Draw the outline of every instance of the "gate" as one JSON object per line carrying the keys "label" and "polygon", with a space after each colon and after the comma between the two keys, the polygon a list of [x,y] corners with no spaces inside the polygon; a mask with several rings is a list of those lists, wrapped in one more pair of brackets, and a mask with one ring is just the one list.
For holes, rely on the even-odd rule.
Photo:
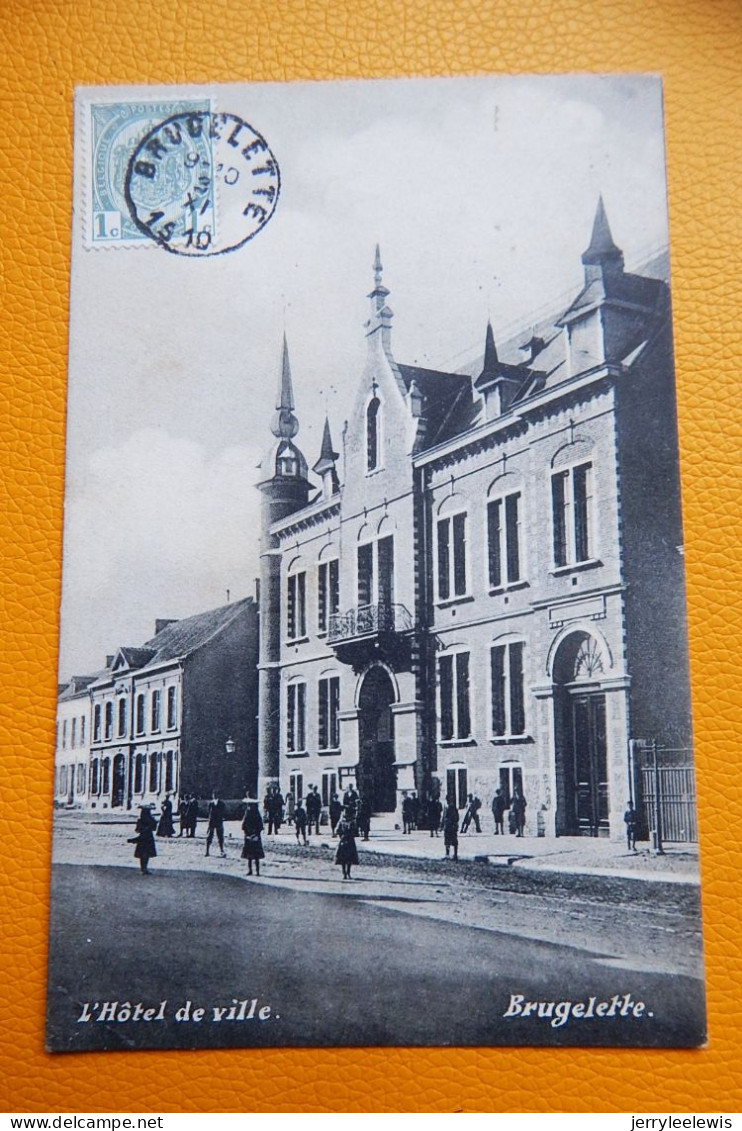
{"label": "gate", "polygon": [[694,768],[691,749],[662,747],[651,741],[633,740],[631,744],[634,771],[633,775],[637,810],[645,825],[645,831],[654,837],[660,851],[663,842],[696,843],[698,838]]}

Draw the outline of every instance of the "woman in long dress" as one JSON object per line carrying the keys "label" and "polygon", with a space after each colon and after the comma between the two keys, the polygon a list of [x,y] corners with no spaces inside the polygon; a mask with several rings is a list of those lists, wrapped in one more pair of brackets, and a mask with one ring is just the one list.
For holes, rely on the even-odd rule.
{"label": "woman in long dress", "polygon": [[145,875],[149,874],[148,865],[150,859],[156,857],[157,853],[154,837],[154,833],[157,826],[156,822],[149,807],[143,806],[140,811],[140,815],[135,826],[136,836],[130,841],[136,845],[134,854],[135,858],[139,860],[141,873]]}
{"label": "woman in long dress", "polygon": [[157,830],[157,836],[169,838],[174,836],[173,811],[173,805],[168,794],[162,804],[161,814]]}
{"label": "woman in long dress", "polygon": [[339,842],[336,853],[335,863],[342,866],[343,879],[351,879],[351,869],[353,864],[358,864],[359,860],[355,837],[357,833],[350,806],[346,806],[342,817],[337,827]]}
{"label": "woman in long dress", "polygon": [[261,836],[264,826],[263,820],[260,814],[257,801],[249,798],[242,824],[242,828],[244,835],[244,843],[241,856],[248,861],[248,875],[253,875],[253,862],[255,866],[255,875],[260,876],[260,860],[265,857]]}

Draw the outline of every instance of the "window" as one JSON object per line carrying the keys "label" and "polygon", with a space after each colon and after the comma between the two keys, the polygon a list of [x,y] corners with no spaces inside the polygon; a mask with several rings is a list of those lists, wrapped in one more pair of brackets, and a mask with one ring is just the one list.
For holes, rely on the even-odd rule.
{"label": "window", "polygon": [[321,784],[321,794],[323,806],[329,806],[332,797],[337,791],[337,774],[333,771],[324,771],[322,775]]}
{"label": "window", "polygon": [[469,652],[459,652],[453,654],[441,656],[439,660],[440,704],[440,736],[443,741],[469,738],[471,727],[469,696]]}
{"label": "window", "polygon": [[340,687],[340,680],[338,676],[328,678],[320,679],[318,684],[319,694],[318,709],[319,731],[319,747],[322,750],[339,748],[339,727],[338,718]]}
{"label": "window", "polygon": [[101,784],[101,793],[106,796],[110,791],[110,758],[103,758],[101,766],[102,771],[101,775],[102,779]]}
{"label": "window", "polygon": [[145,729],[145,695],[141,693],[136,696],[136,734],[143,734]]}
{"label": "window", "polygon": [[522,767],[519,765],[504,765],[500,767],[499,776],[500,787],[505,801],[505,807],[510,808],[514,792],[517,787],[523,797],[523,780]]}
{"label": "window", "polygon": [[71,740],[70,744],[72,748],[75,748],[77,744],[77,718],[73,718],[71,722]]}
{"label": "window", "polygon": [[105,728],[104,732],[105,740],[109,740],[112,738],[113,730],[113,701],[107,701],[105,705]]}
{"label": "window", "polygon": [[367,471],[370,472],[378,468],[380,461],[380,423],[379,414],[381,405],[378,398],[374,397],[368,405],[366,416]]}
{"label": "window", "polygon": [[468,776],[466,766],[456,765],[446,768],[447,784],[446,797],[453,799],[458,809],[462,809],[466,808],[468,797]]}
{"label": "window", "polygon": [[86,740],[86,719],[84,715],[80,717],[80,745],[84,747]]}
{"label": "window", "polygon": [[317,622],[318,632],[327,632],[329,625],[329,619],[331,615],[339,611],[339,563],[337,559],[321,562],[319,566],[318,579],[318,603]]}
{"label": "window", "polygon": [[173,792],[174,788],[175,772],[175,756],[173,751],[169,750],[165,756],[165,792]]}
{"label": "window", "polygon": [[552,498],[554,566],[558,568],[590,560],[593,554],[592,507],[592,463],[583,463],[552,474]]}
{"label": "window", "polygon": [[161,756],[160,752],[154,752],[150,755],[149,774],[149,791],[153,793],[157,792],[159,787],[160,765]]}
{"label": "window", "polygon": [[296,802],[297,802],[304,797],[303,788],[304,790],[303,779],[303,773],[296,771],[292,771],[289,778],[290,788]]}
{"label": "window", "polygon": [[68,770],[66,765],[61,767],[60,773],[59,792],[61,794],[66,794],[68,786]]}
{"label": "window", "polygon": [[151,701],[151,728],[152,732],[158,732],[161,728],[161,702],[162,696],[161,691],[156,689],[152,692]]}
{"label": "window", "polygon": [[466,532],[467,516],[463,512],[439,520],[437,526],[438,552],[438,600],[443,601],[465,595],[467,591],[467,565]]}
{"label": "window", "polygon": [[387,535],[374,542],[365,543],[358,546],[357,568],[357,601],[359,608],[377,603],[390,611],[394,601],[394,535]]}
{"label": "window", "polygon": [[127,730],[127,704],[126,699],[120,698],[118,702],[118,729],[117,731],[118,737],[125,737]]}
{"label": "window", "polygon": [[86,767],[84,763],[80,763],[77,767],[77,794],[83,794],[86,790]]}
{"label": "window", "polygon": [[304,571],[290,575],[288,579],[287,622],[287,635],[290,640],[303,638],[306,634],[306,575]]}
{"label": "window", "polygon": [[287,690],[287,751],[292,752],[304,751],[306,747],[306,684],[302,682],[289,684]]}
{"label": "window", "polygon": [[93,721],[93,742],[99,742],[101,738],[101,723],[102,713],[100,704],[96,704],[94,708]]}
{"label": "window", "polygon": [[487,508],[488,532],[488,562],[489,584],[491,588],[498,588],[516,583],[521,580],[520,522],[521,496],[519,491],[490,501]]}
{"label": "window", "polygon": [[139,794],[144,792],[144,785],[146,762],[146,755],[142,753],[136,755],[134,771],[134,792]]}
{"label": "window", "polygon": [[99,760],[94,758],[91,762],[91,793],[97,795],[99,791]]}
{"label": "window", "polygon": [[491,725],[492,735],[498,737],[523,735],[525,730],[524,685],[523,660],[524,645],[521,641],[492,646],[490,654],[491,664]]}
{"label": "window", "polygon": [[62,727],[62,749],[66,748],[67,744],[67,732],[68,728],[67,719],[64,719]]}
{"label": "window", "polygon": [[167,729],[175,729],[177,726],[177,688],[174,686],[169,686],[167,693]]}

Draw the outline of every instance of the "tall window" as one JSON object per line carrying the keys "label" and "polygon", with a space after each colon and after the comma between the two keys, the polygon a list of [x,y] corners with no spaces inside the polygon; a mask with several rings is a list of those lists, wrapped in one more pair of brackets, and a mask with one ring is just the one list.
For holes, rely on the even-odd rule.
{"label": "tall window", "polygon": [[101,768],[102,772],[101,775],[102,779],[101,784],[101,793],[106,796],[110,791],[110,759],[105,757],[102,761]]}
{"label": "tall window", "polygon": [[587,561],[593,556],[592,503],[592,463],[583,463],[552,474],[552,499],[554,564],[557,568]]}
{"label": "tall window", "polygon": [[337,792],[337,775],[335,771],[324,771],[322,775],[321,784],[321,796],[323,806],[329,806],[333,794]]}
{"label": "tall window", "polygon": [[84,715],[80,717],[80,745],[84,747],[86,740],[86,720]]}
{"label": "tall window", "polygon": [[305,750],[306,746],[306,684],[302,682],[288,684],[287,692],[287,752],[299,752]]}
{"label": "tall window", "polygon": [[173,792],[174,788],[175,772],[175,753],[170,749],[165,756],[165,792]]}
{"label": "tall window", "polygon": [[366,543],[358,546],[357,568],[357,599],[359,607],[378,603],[389,610],[394,602],[394,535],[387,535],[374,542]]}
{"label": "tall window", "polygon": [[446,797],[452,799],[458,809],[462,809],[466,807],[468,798],[468,780],[467,767],[460,765],[447,767],[446,777],[447,781]]}
{"label": "tall window", "polygon": [[518,582],[521,578],[520,524],[521,496],[519,491],[490,501],[487,508],[488,530],[488,562],[489,582],[490,588],[498,588]]}
{"label": "tall window", "polygon": [[87,766],[83,763],[79,763],[77,767],[77,795],[85,793],[86,789],[86,772]]}
{"label": "tall window", "polygon": [[465,513],[459,513],[452,516],[440,519],[437,524],[438,599],[442,601],[465,595],[467,591],[467,517]]}
{"label": "tall window", "polygon": [[523,797],[523,779],[522,768],[520,765],[512,764],[501,766],[499,772],[499,781],[503,796],[505,800],[505,807],[510,808],[515,789],[517,788]]}
{"label": "tall window", "polygon": [[136,757],[134,771],[134,792],[138,794],[144,792],[144,782],[146,762],[146,755],[140,752]]}
{"label": "tall window", "polygon": [[470,705],[469,652],[460,652],[439,657],[440,709],[440,735],[442,740],[464,739],[470,737],[471,727]]}
{"label": "tall window", "polygon": [[141,693],[136,696],[136,734],[143,734],[145,729],[145,695]]}
{"label": "tall window", "polygon": [[77,744],[77,718],[73,717],[71,723],[71,742],[70,744],[72,748],[75,748]]}
{"label": "tall window", "polygon": [[93,719],[93,742],[99,742],[101,738],[101,723],[102,713],[101,704],[96,704],[94,708]]}
{"label": "tall window", "polygon": [[62,749],[66,748],[67,744],[67,734],[68,726],[67,719],[64,719],[62,726]]}
{"label": "tall window", "polygon": [[339,748],[339,724],[338,719],[340,688],[340,682],[339,677],[333,676],[328,678],[320,679],[318,685],[318,713],[319,747],[322,750]]}
{"label": "tall window", "polygon": [[174,686],[169,686],[167,694],[167,725],[168,729],[175,729],[177,725],[177,688]]}
{"label": "tall window", "polygon": [[91,762],[91,793],[97,795],[99,791],[99,760],[94,758]]}
{"label": "tall window", "polygon": [[120,698],[118,702],[118,737],[122,737],[126,735],[127,725],[127,704],[126,699]]}
{"label": "tall window", "polygon": [[158,732],[161,728],[161,704],[162,694],[160,690],[156,689],[152,691],[151,704],[151,731]]}
{"label": "tall window", "polygon": [[366,439],[367,471],[373,471],[380,465],[380,437],[379,433],[380,427],[380,401],[375,396],[368,405],[366,416]]}
{"label": "tall window", "polygon": [[292,771],[289,777],[290,790],[292,793],[296,802],[304,798],[303,787],[304,778],[302,773],[298,771]]}
{"label": "tall window", "polygon": [[318,574],[318,599],[317,622],[319,632],[326,632],[328,628],[330,615],[339,611],[339,563],[338,559],[320,562]]}
{"label": "tall window", "polygon": [[105,728],[104,732],[106,741],[112,739],[113,729],[113,705],[112,701],[107,701],[105,705]]}
{"label": "tall window", "polygon": [[491,723],[492,735],[498,737],[524,735],[525,729],[524,685],[523,660],[524,644],[520,641],[506,644],[493,646],[490,653],[491,665]]}
{"label": "tall window", "polygon": [[303,638],[306,634],[306,576],[304,572],[291,574],[288,578],[287,621],[287,635],[290,640]]}
{"label": "tall window", "polygon": [[159,787],[160,759],[161,756],[159,752],[154,752],[150,755],[149,776],[149,791],[153,793],[157,792]]}

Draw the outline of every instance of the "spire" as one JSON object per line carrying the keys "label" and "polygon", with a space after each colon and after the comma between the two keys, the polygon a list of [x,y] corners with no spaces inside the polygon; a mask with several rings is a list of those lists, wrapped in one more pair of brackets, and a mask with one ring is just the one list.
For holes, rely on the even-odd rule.
{"label": "spire", "polygon": [[292,385],[289,356],[286,336],[284,332],[282,362],[277,395],[276,410],[271,420],[271,430],[276,437],[283,439],[291,439],[296,435],[299,429],[299,423],[293,411],[295,407]]}
{"label": "spire", "polygon": [[379,244],[377,242],[375,250],[374,273],[375,286],[380,288],[382,281],[382,273],[383,269],[381,261]]}
{"label": "spire", "polygon": [[486,333],[485,348],[483,366],[483,373],[488,374],[493,373],[497,370],[499,363],[491,321],[488,320]]}
{"label": "spire", "polygon": [[338,455],[333,449],[330,430],[329,420],[326,415],[324,426],[320,457],[313,467],[313,471],[322,477],[323,495],[328,499],[339,490],[339,481],[335,465]]}
{"label": "spire", "polygon": [[602,194],[599,198],[594,220],[590,244],[582,256],[583,265],[587,267],[607,267],[618,268],[619,272],[623,271],[623,253],[617,246],[613,239],[603,201]]}
{"label": "spire", "polygon": [[382,280],[383,270],[379,245],[376,244],[373,268],[374,287],[368,296],[371,306],[370,317],[366,325],[366,334],[373,342],[375,333],[380,330],[384,350],[389,354],[391,349],[390,337],[392,312],[385,302],[390,292],[384,285]]}

